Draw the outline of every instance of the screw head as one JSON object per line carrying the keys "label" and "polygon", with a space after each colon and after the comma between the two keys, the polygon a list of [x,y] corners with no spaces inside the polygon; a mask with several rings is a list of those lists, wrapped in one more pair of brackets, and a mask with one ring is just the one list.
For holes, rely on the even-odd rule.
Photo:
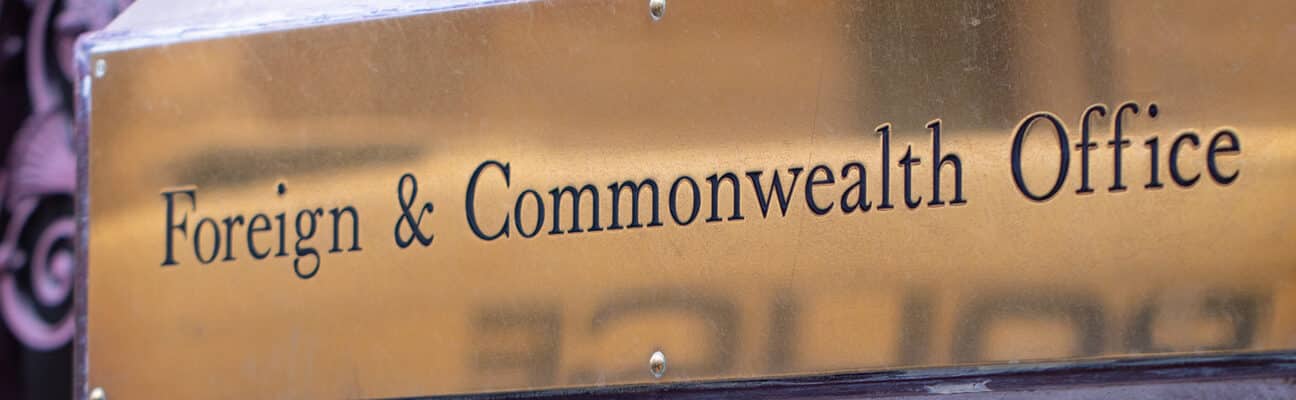
{"label": "screw head", "polygon": [[666,359],[664,355],[661,351],[655,351],[651,356],[649,362],[649,369],[654,378],[658,378],[659,379],[663,377],[667,367],[666,364]]}
{"label": "screw head", "polygon": [[106,393],[102,388],[96,387],[91,390],[89,394],[89,400],[107,400]]}
{"label": "screw head", "polygon": [[102,78],[106,73],[106,60],[100,59],[95,62],[94,71],[94,75],[99,78]]}
{"label": "screw head", "polygon": [[660,20],[664,16],[664,12],[666,5],[666,0],[649,0],[649,7],[650,15],[653,20]]}

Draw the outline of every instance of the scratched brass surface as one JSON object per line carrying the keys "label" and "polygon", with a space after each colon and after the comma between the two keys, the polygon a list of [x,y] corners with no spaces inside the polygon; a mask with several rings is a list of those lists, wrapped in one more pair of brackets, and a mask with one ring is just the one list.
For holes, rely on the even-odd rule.
{"label": "scratched brass surface", "polygon": [[[931,2],[671,0],[662,21],[649,19],[646,0],[519,3],[111,51],[90,49],[89,63],[105,60],[106,74],[92,79],[88,164],[88,383],[118,398],[383,397],[743,378],[984,363],[1296,349],[1296,213],[1291,206],[1296,174],[1295,6],[1282,2]],[[524,239],[513,227],[515,199],[530,187],[549,204],[551,188],[592,184],[600,191],[600,223],[611,225],[610,183],[648,178],[662,184],[661,226],[550,235],[550,212],[539,235]],[[1011,156],[1015,127],[1035,112],[1055,113],[1067,129],[1070,169],[1057,196],[1032,202],[1014,185]],[[198,219],[288,212],[287,257],[251,258],[241,230],[230,235],[234,261],[197,262],[192,240]],[[329,253],[332,218],[319,218],[320,269],[308,280],[295,275],[293,218],[300,209],[345,207],[358,209],[361,251]],[[869,212],[814,214],[804,200],[807,172],[820,163],[839,173],[850,160],[866,165]],[[961,158],[966,204],[930,207],[932,155],[929,120],[942,123],[942,151]],[[1061,155],[1044,122],[1023,143],[1024,180],[1040,193],[1053,181]],[[414,213],[428,200],[435,205],[419,227],[434,240],[400,249],[398,181],[408,172],[418,179]],[[804,167],[783,217],[774,204],[763,218],[747,170],[790,178],[791,167]],[[729,172],[741,179],[742,220],[711,222],[709,175]],[[486,169],[475,192],[479,225],[493,232],[509,217],[510,237],[487,241],[472,234],[465,211],[469,176],[488,159],[510,164],[507,188],[498,169]],[[665,192],[679,176],[691,176],[701,188],[701,212],[688,226],[672,221]],[[164,190],[196,189],[196,208],[180,202],[174,216],[188,215],[187,237],[175,236],[176,265],[163,266],[168,221]],[[1108,106],[1107,116],[1093,118],[1090,178],[1094,193],[1080,195],[1080,113],[1094,103]],[[1220,168],[1239,175],[1228,185],[1212,180],[1205,163],[1210,140],[1221,128],[1235,132],[1242,151],[1219,157]],[[1126,101],[1142,107],[1124,123],[1123,191],[1113,192],[1113,114]],[[1178,165],[1201,179],[1187,189],[1172,182],[1167,163],[1170,144],[1185,129],[1200,134],[1200,147],[1183,146]],[[879,209],[882,173],[879,125],[890,123],[890,210]],[[902,156],[908,146],[923,160],[913,171],[913,194],[925,200],[915,210],[905,206]],[[1149,189],[1150,151],[1144,141],[1159,137],[1160,189]],[[839,201],[848,179],[814,189],[822,202]],[[664,378],[652,378],[646,360],[657,349],[669,360]],[[954,178],[947,164],[941,196],[952,200]],[[720,216],[730,217],[728,186],[720,186]],[[530,230],[536,209],[529,201],[521,214]],[[274,232],[257,239],[278,252]]]}

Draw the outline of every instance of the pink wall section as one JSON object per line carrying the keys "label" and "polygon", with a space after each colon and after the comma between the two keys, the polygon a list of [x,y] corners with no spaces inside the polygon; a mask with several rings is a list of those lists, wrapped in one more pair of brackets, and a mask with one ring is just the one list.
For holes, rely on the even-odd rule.
{"label": "pink wall section", "polygon": [[74,332],[72,297],[75,228],[72,197],[75,190],[75,157],[72,143],[74,44],[79,34],[105,26],[126,4],[126,0],[0,0],[0,195],[0,398],[71,398],[72,354],[70,342]]}

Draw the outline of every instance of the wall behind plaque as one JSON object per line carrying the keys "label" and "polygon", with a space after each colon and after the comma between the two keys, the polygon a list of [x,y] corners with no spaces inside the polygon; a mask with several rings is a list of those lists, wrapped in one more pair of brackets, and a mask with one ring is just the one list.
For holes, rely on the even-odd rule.
{"label": "wall behind plaque", "polygon": [[74,44],[79,34],[104,27],[131,0],[0,0],[0,399],[50,399],[72,397],[72,351],[70,345],[74,330],[72,299],[75,230],[73,196],[75,189],[75,154],[72,146],[73,108]]}

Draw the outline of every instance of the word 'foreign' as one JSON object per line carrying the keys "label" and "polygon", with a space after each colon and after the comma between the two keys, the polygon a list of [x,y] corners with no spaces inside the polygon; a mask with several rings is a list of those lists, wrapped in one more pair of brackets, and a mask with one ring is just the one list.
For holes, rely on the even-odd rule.
{"label": "word 'foreign'", "polygon": [[[286,257],[290,255],[286,240],[290,233],[295,239],[292,249],[294,273],[300,278],[309,279],[318,273],[321,263],[319,251],[308,242],[320,231],[316,220],[326,215],[324,208],[303,209],[296,212],[292,224],[288,226],[288,212],[280,212],[272,216],[262,212],[252,213],[250,217],[241,213],[217,218],[195,214],[198,210],[198,192],[196,186],[162,191],[166,204],[165,255],[161,265],[165,267],[178,265],[174,249],[176,237],[191,239],[194,258],[201,264],[209,264],[216,261],[223,249],[224,256],[218,261],[225,262],[235,261],[243,254],[238,250],[247,249],[245,254],[256,260],[272,257]],[[343,206],[330,209],[326,212],[331,218],[331,253],[360,251],[359,212],[354,206]],[[351,230],[351,246],[343,249],[340,235],[347,230]],[[181,210],[177,216],[177,197],[188,204],[188,211]],[[279,183],[277,190],[280,196],[285,195],[285,185]],[[199,217],[196,223],[189,225],[191,216]],[[236,241],[242,241],[241,245],[236,246]]]}

